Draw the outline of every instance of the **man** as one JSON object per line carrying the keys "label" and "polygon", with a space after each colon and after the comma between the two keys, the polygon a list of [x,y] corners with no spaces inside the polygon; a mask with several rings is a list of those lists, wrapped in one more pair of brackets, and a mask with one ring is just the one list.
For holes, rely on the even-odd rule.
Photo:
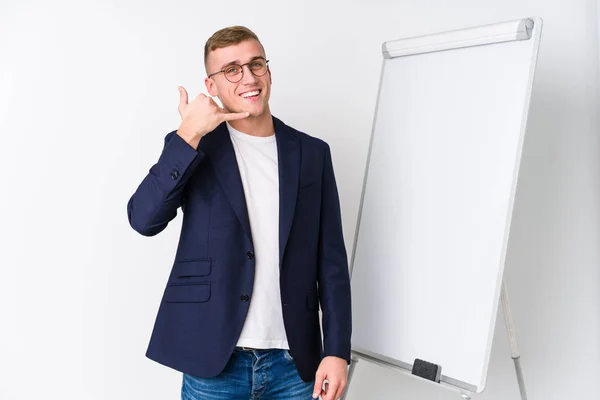
{"label": "man", "polygon": [[[210,96],[219,98],[224,108],[219,108],[212,98],[200,94],[189,103],[186,90],[180,87],[179,113],[182,119],[179,128],[166,136],[163,151],[127,204],[130,225],[142,235],[151,236],[160,233],[175,216],[180,206],[183,213],[182,229],[175,258],[161,302],[147,353],[148,358],[183,372],[182,399],[307,399],[321,397],[326,400],[338,399],[345,389],[350,358],[351,320],[351,300],[347,257],[343,240],[339,202],[329,146],[323,141],[293,129],[270,114],[271,73],[263,46],[255,34],[245,27],[235,26],[217,31],[205,44],[206,87]],[[319,303],[323,313],[323,341],[319,318]]]}

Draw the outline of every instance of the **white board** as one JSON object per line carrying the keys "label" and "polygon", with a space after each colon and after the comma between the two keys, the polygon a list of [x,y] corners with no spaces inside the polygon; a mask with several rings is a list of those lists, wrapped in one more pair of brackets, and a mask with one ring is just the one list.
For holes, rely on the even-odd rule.
{"label": "white board", "polygon": [[538,17],[384,43],[381,79],[352,259],[353,351],[410,371],[416,358],[441,365],[441,382],[476,392],[484,390],[499,300],[513,205],[542,23]]}

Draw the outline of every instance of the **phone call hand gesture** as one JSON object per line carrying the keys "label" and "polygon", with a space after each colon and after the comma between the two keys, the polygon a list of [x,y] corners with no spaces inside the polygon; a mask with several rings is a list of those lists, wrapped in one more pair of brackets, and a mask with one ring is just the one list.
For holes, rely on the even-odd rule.
{"label": "phone call hand gesture", "polygon": [[220,108],[212,98],[200,93],[188,104],[188,94],[184,87],[179,87],[180,99],[178,110],[181,117],[182,121],[177,133],[180,136],[191,146],[196,149],[202,137],[216,128],[221,122],[240,119],[248,117],[249,112],[233,113],[227,113],[224,109]]}

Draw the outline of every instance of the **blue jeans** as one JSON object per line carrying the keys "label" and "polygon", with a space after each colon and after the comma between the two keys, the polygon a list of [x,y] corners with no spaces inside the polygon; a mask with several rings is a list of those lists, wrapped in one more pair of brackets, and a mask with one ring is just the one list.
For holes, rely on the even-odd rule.
{"label": "blue jeans", "polygon": [[180,400],[252,400],[256,399],[267,400],[312,400],[314,381],[306,383],[300,378],[292,358],[287,350],[276,349],[258,350],[245,350],[236,348],[223,372],[215,378],[200,378],[184,373]]}

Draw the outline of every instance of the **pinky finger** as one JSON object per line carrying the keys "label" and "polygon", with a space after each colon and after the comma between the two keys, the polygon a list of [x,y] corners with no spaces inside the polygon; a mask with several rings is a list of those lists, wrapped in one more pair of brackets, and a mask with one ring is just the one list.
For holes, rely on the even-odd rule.
{"label": "pinky finger", "polygon": [[228,121],[241,119],[245,118],[249,116],[249,112],[245,112],[241,113],[230,113],[222,114],[222,118],[224,121]]}

